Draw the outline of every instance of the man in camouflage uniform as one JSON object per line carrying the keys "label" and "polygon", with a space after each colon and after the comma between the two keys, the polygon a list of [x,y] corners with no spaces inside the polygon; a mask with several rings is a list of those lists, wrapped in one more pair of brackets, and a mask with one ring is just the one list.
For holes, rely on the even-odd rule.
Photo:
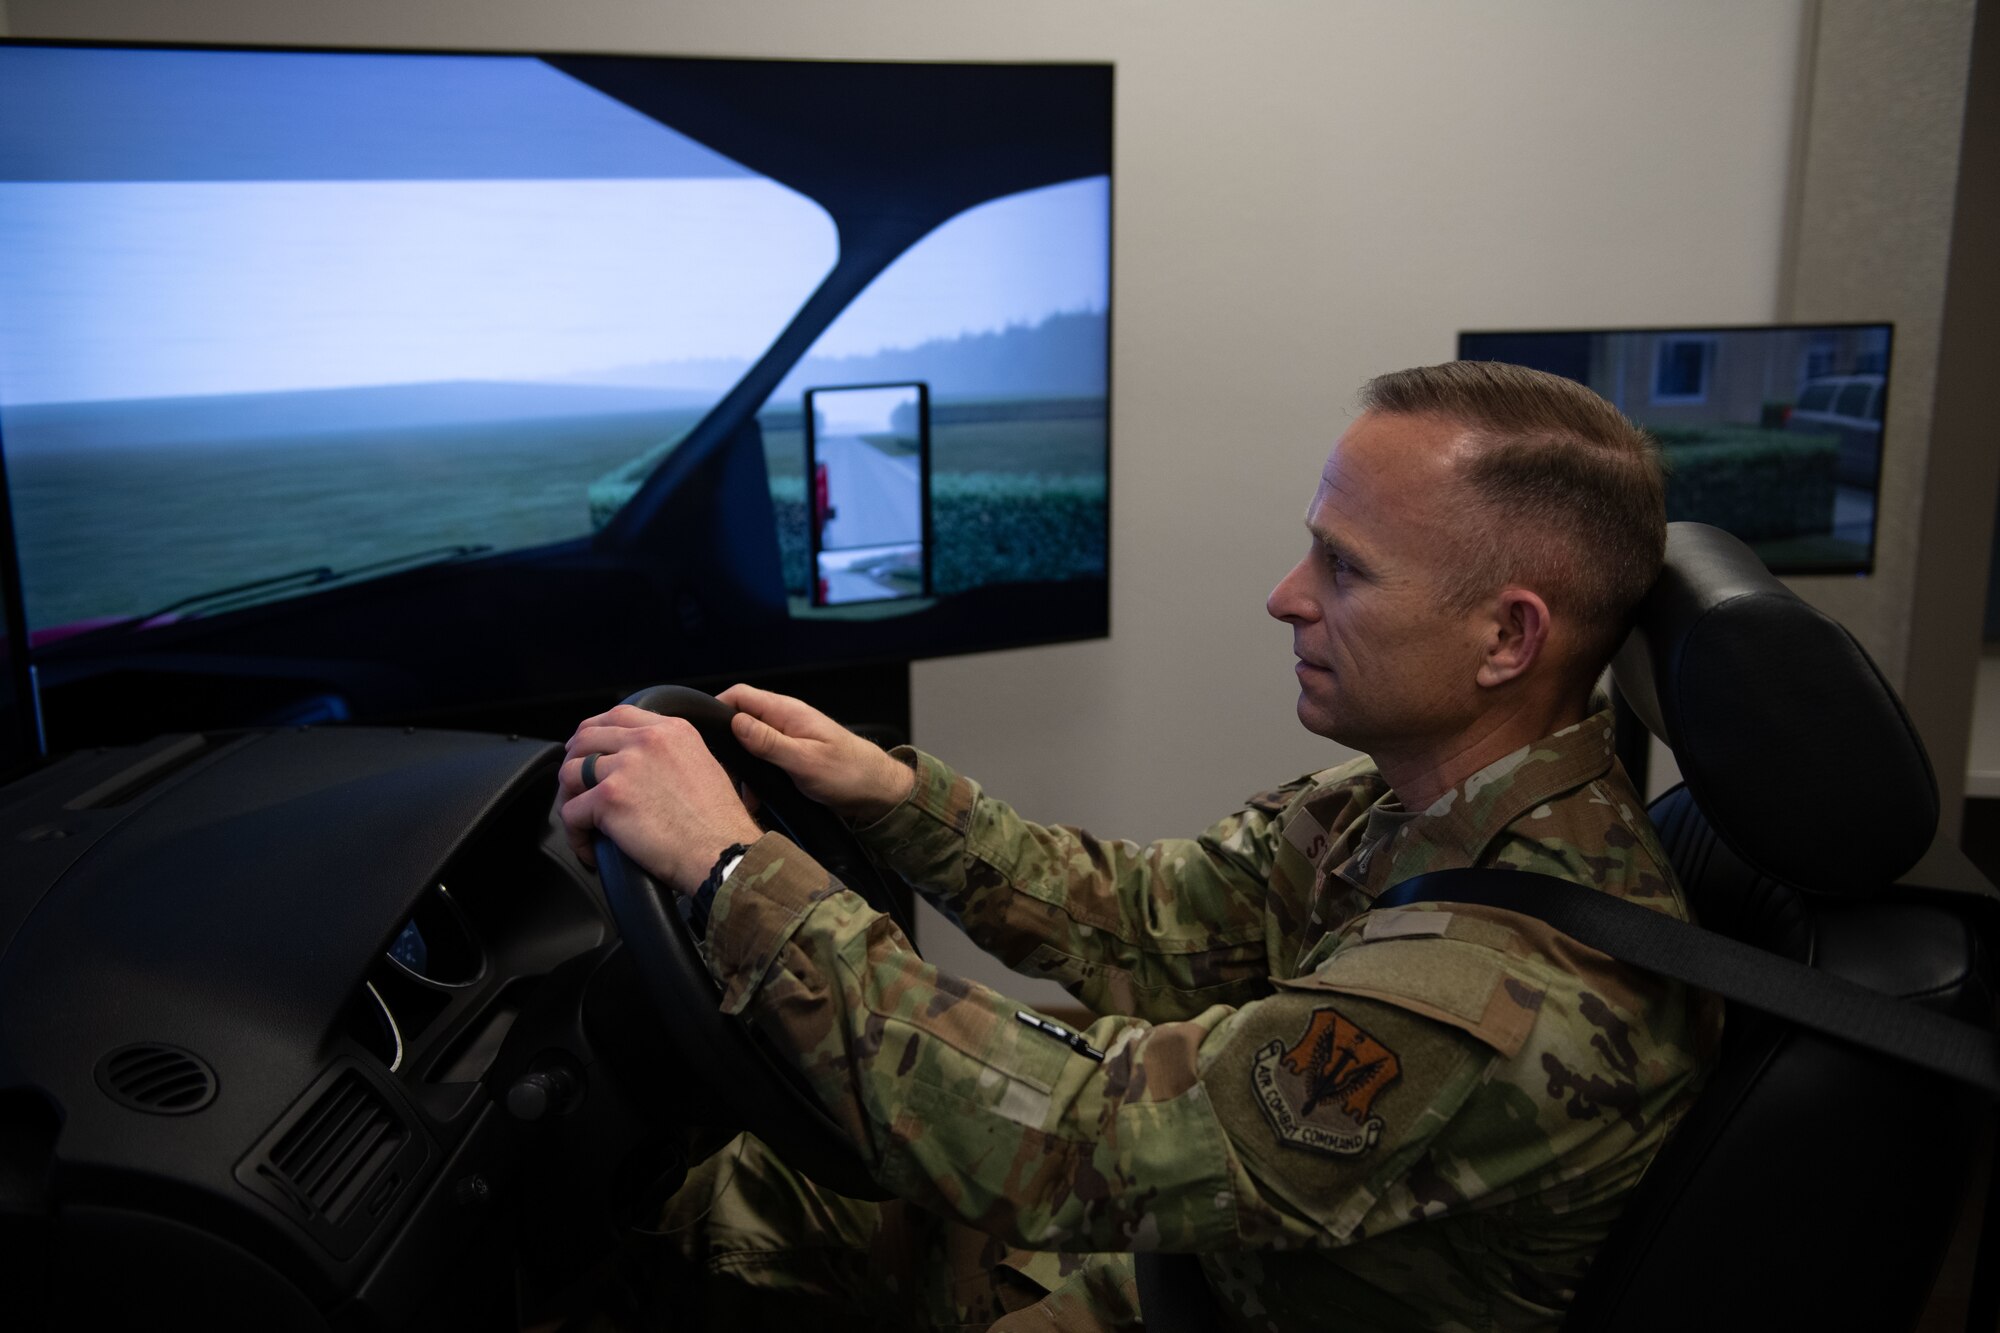
{"label": "man in camouflage uniform", "polygon": [[[1380,377],[1329,458],[1307,519],[1312,549],[1270,595],[1270,613],[1292,626],[1303,724],[1367,755],[1257,798],[1199,838],[1137,846],[1029,823],[927,755],[878,752],[799,702],[738,686],[737,736],[854,822],[872,854],[917,885],[985,947],[1021,971],[1056,978],[1101,1017],[1078,1035],[921,962],[891,925],[780,835],[760,835],[687,726],[623,708],[582,725],[563,771],[565,817],[581,850],[597,828],[679,891],[695,890],[730,843],[748,843],[710,902],[707,949],[726,1000],[788,1049],[880,1181],[904,1202],[877,1207],[826,1197],[745,1142],[709,1160],[669,1212],[708,1270],[763,1290],[810,1289],[930,1325],[1102,1328],[1134,1320],[1130,1251],[1196,1252],[1226,1327],[1553,1329],[1628,1194],[1692,1098],[1720,1019],[1714,1004],[1508,913],[1449,904],[1371,911],[1386,886],[1440,867],[1508,865],[1558,875],[1684,918],[1689,915],[1590,693],[1661,558],[1662,488],[1651,444],[1605,402],[1564,380],[1507,367],[1456,363]],[[592,752],[600,782],[586,792],[578,770]]]}

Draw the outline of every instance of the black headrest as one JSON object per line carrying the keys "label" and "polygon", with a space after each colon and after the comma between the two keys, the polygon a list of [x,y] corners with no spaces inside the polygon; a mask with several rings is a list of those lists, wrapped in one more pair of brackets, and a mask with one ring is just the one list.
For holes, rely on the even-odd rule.
{"label": "black headrest", "polygon": [[1712,526],[1682,522],[1668,525],[1665,569],[1640,611],[1638,626],[1613,663],[1618,688],[1650,730],[1672,748],[1685,782],[1722,840],[1761,871],[1804,889],[1843,895],[1879,894],[1928,850],[1939,822],[1939,796],[1928,756],[1900,701],[1863,649],[1843,627],[1784,588],[1740,540]]}

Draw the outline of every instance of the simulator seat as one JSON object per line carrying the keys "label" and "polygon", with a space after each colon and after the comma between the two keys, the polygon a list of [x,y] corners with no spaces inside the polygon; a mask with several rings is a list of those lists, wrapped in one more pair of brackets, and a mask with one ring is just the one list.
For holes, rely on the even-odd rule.
{"label": "simulator seat", "polygon": [[[1616,687],[1640,719],[1672,749],[1685,780],[1649,810],[1703,927],[1990,1030],[1994,995],[1981,939],[2000,900],[1952,845],[1935,842],[1940,798],[1929,761],[1901,703],[1849,632],[1787,591],[1738,539],[1702,524],[1670,524],[1666,566],[1615,666]],[[1910,1329],[1922,1312],[1974,1173],[1990,1098],[1971,1086],[1732,1003],[1719,1060],[1700,1099],[1651,1169],[1578,1295],[1565,1330],[1736,1328]]]}

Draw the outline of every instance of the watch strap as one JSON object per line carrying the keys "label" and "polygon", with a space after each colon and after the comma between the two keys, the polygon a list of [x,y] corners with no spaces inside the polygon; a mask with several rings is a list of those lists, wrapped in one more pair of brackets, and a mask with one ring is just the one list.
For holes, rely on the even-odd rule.
{"label": "watch strap", "polygon": [[684,900],[686,905],[685,918],[696,940],[705,940],[707,925],[714,901],[724,880],[750,848],[747,844],[734,843],[724,849],[703,881],[693,894]]}

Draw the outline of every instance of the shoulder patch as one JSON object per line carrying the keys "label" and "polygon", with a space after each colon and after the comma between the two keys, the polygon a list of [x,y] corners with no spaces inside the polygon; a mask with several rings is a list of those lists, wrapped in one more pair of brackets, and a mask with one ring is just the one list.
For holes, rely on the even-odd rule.
{"label": "shoulder patch", "polygon": [[1304,1029],[1290,1046],[1276,1038],[1254,1053],[1250,1073],[1254,1095],[1279,1138],[1290,1147],[1335,1156],[1354,1156],[1371,1150],[1380,1139],[1384,1121],[1371,1113],[1375,1099],[1401,1076],[1401,1064],[1395,1052],[1330,1006],[1313,1009]]}

